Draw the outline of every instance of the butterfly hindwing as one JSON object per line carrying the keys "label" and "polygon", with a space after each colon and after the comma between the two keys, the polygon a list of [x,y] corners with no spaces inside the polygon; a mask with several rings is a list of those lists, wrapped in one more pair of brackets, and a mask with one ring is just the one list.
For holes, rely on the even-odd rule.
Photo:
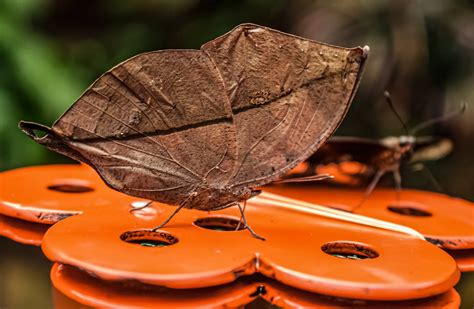
{"label": "butterfly hindwing", "polygon": [[234,186],[262,185],[278,178],[309,156],[332,134],[346,113],[359,79],[367,51],[361,48],[348,49],[327,45],[282,33],[278,31],[256,25],[246,24],[238,27],[229,33],[206,44],[202,48],[212,59],[221,74],[232,109],[237,137],[237,161],[233,177],[230,184]]}

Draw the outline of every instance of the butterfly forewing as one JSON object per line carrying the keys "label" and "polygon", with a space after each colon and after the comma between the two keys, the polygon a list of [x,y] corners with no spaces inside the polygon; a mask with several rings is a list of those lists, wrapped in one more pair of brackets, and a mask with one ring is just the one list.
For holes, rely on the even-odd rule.
{"label": "butterfly forewing", "polygon": [[[217,72],[209,58],[199,51],[162,51],[140,55],[122,63],[99,78],[85,93],[53,126],[53,131],[64,138],[65,144],[79,153],[99,172],[106,182],[114,188],[129,194],[173,204],[177,204],[185,198],[194,185],[202,183],[206,175],[225,182],[227,176],[221,170],[232,169],[235,155],[235,136],[230,108]],[[220,162],[221,169],[212,169]]]}
{"label": "butterfly forewing", "polygon": [[438,160],[445,157],[451,152],[453,148],[453,144],[451,140],[447,138],[440,137],[434,136],[423,136],[421,137],[416,137],[416,142],[414,146],[414,151],[413,155],[410,160],[411,163],[423,161],[429,161]]}

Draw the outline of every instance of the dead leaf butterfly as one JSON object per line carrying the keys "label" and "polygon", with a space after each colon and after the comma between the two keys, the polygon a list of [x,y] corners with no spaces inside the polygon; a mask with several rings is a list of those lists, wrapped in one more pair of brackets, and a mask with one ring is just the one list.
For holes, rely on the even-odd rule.
{"label": "dead leaf butterfly", "polygon": [[[203,45],[200,50],[167,50],[144,53],[122,62],[98,78],[72,106],[50,128],[36,123],[21,121],[19,127],[37,142],[55,151],[92,166],[110,187],[130,195],[179,206],[173,215],[183,208],[203,210],[216,210],[237,205],[245,223],[245,215],[239,203],[260,193],[256,188],[278,179],[317,150],[335,130],[344,117],[356,90],[369,48],[343,48],[316,42],[253,24],[242,24],[226,34]],[[41,131],[46,134],[41,137],[35,131]]]}

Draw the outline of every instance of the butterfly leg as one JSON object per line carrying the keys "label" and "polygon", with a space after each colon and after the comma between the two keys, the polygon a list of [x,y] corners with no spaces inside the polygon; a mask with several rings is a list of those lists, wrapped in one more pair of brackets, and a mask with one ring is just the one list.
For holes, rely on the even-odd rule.
{"label": "butterfly leg", "polygon": [[[237,226],[235,230],[237,231],[239,230],[242,223],[242,217],[241,217]],[[248,201],[244,200],[243,205],[243,212],[245,212],[246,206],[246,202]]]}
{"label": "butterfly leg", "polygon": [[189,200],[195,197],[197,193],[195,192],[190,193],[187,198],[180,203],[180,204],[174,212],[160,225],[152,229],[153,232],[165,226],[180,210],[186,205]]}
{"label": "butterfly leg", "polygon": [[435,177],[431,171],[427,166],[422,163],[418,163],[415,165],[413,165],[413,170],[416,171],[423,171],[425,175],[431,182],[434,186],[439,192],[445,192],[444,188],[442,187]]}
{"label": "butterfly leg", "polygon": [[260,240],[265,241],[265,238],[256,234],[248,224],[246,218],[243,208],[241,207],[240,203],[236,203],[239,209],[241,214],[241,218],[244,224],[248,230],[252,235],[254,237]]}
{"label": "butterfly leg", "polygon": [[385,170],[381,169],[377,171],[376,174],[372,180],[364,194],[363,198],[362,199],[359,203],[353,210],[354,211],[362,205],[367,199],[373,191],[381,178],[385,173]]}
{"label": "butterfly leg", "polygon": [[135,207],[132,205],[132,208],[128,211],[131,213],[135,211],[141,210],[146,208],[150,206],[153,202],[154,201],[148,201],[148,202],[141,206]]}
{"label": "butterfly leg", "polygon": [[177,208],[163,223],[156,227],[155,227],[150,231],[157,232],[155,231],[165,226],[180,210],[184,207],[185,203],[181,203]]}
{"label": "butterfly leg", "polygon": [[393,172],[393,175],[396,187],[397,199],[398,204],[400,204],[400,197],[402,186],[402,184],[400,172],[401,171],[397,170]]}

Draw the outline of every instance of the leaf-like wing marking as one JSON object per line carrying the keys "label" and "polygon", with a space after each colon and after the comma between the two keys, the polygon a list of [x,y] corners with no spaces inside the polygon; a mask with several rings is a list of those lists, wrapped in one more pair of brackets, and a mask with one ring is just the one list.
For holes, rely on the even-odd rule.
{"label": "leaf-like wing marking", "polygon": [[359,80],[363,63],[367,56],[368,50],[360,48],[347,49],[323,44],[286,34],[267,28],[250,24],[239,26],[230,32],[206,44],[202,48],[212,59],[219,71],[232,107],[237,137],[237,162],[230,184],[237,186],[256,186],[265,184],[278,178],[311,155],[334,132],[348,109]]}
{"label": "leaf-like wing marking", "polygon": [[[198,50],[169,50],[142,54],[123,62],[100,77],[49,130],[30,123],[21,123],[22,127],[31,137],[52,149],[89,164],[95,168],[107,184],[122,192],[171,204],[179,204],[197,184],[203,183],[205,177],[210,177],[217,181],[226,182],[229,175],[221,171],[232,170],[235,156],[235,134],[230,106],[217,70],[207,55]],[[41,139],[33,133],[34,128],[47,131],[48,135]]]}

